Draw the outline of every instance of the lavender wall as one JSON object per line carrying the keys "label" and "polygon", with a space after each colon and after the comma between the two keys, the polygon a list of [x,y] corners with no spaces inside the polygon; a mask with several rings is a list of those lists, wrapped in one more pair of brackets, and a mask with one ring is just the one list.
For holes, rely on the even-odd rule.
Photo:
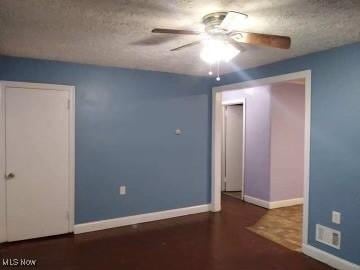
{"label": "lavender wall", "polygon": [[304,174],[304,136],[305,114],[305,86],[291,83],[272,84],[271,91],[271,133],[270,178],[270,201],[275,201],[299,198],[303,198]]}
{"label": "lavender wall", "polygon": [[264,86],[231,91],[223,93],[223,101],[227,101],[245,98],[246,102],[245,174],[245,187],[244,191],[245,195],[268,201],[274,201],[298,198],[303,196],[304,147],[304,135],[305,95],[304,86],[286,83],[269,86]]}
{"label": "lavender wall", "polygon": [[269,160],[270,156],[270,86],[260,86],[262,87],[257,87],[240,90],[231,91],[223,93],[223,101],[227,101],[242,98],[246,98],[246,127],[245,150],[245,180],[244,184],[245,188],[245,195],[246,195],[268,201],[270,198],[270,185],[269,181],[270,177],[270,164]]}

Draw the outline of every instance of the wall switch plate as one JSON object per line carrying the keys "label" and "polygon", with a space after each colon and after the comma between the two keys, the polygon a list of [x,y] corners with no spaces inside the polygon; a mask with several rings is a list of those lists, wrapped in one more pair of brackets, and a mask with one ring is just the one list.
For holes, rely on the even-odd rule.
{"label": "wall switch plate", "polygon": [[177,135],[181,135],[182,132],[181,129],[180,130],[179,128],[175,130],[175,134]]}
{"label": "wall switch plate", "polygon": [[119,191],[120,195],[125,195],[126,193],[126,186],[120,186],[120,187]]}
{"label": "wall switch plate", "polygon": [[341,222],[341,213],[336,211],[332,211],[332,222],[336,224],[340,224]]}

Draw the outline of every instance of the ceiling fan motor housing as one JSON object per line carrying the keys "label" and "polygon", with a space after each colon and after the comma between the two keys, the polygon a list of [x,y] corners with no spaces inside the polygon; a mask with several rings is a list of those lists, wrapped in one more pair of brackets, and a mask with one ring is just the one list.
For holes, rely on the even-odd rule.
{"label": "ceiling fan motor housing", "polygon": [[227,30],[226,29],[222,29],[220,26],[222,22],[225,18],[227,14],[227,12],[215,12],[204,16],[202,20],[203,24],[204,24],[206,33],[211,34],[223,34],[227,33]]}

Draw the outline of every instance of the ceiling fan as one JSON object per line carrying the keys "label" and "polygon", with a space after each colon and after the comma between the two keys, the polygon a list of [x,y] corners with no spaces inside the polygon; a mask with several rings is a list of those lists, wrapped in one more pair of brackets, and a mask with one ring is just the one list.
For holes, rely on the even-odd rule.
{"label": "ceiling fan", "polygon": [[[243,43],[283,49],[290,49],[291,40],[290,37],[284,36],[265,34],[246,32],[238,30],[242,23],[248,16],[242,13],[233,11],[226,12],[216,12],[206,15],[201,19],[204,26],[204,31],[183,30],[163,28],[156,28],[152,30],[152,33],[183,35],[193,35],[200,36],[199,40],[171,49],[171,51],[176,51],[204,43],[204,47],[199,56],[206,62],[210,64],[218,63],[222,61],[228,62],[240,52],[244,51]],[[217,79],[220,79],[218,75]],[[212,72],[209,73],[211,76]]]}

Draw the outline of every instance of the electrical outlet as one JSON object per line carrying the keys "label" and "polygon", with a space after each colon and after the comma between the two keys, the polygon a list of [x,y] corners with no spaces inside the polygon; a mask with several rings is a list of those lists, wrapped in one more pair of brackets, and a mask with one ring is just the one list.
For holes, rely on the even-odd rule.
{"label": "electrical outlet", "polygon": [[340,224],[341,222],[341,213],[336,211],[332,211],[332,222],[336,224]]}
{"label": "electrical outlet", "polygon": [[126,195],[126,186],[120,186],[120,187],[119,191],[120,195]]}

